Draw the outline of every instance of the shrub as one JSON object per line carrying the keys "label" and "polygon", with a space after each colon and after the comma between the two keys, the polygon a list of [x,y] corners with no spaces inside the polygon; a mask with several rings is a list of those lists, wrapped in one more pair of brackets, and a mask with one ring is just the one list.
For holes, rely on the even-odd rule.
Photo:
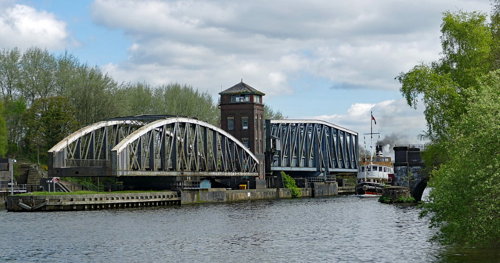
{"label": "shrub", "polygon": [[290,176],[285,173],[286,172],[281,171],[281,176],[283,180],[284,186],[285,188],[290,189],[292,197],[293,198],[301,197],[301,191],[299,187],[297,187],[295,180]]}

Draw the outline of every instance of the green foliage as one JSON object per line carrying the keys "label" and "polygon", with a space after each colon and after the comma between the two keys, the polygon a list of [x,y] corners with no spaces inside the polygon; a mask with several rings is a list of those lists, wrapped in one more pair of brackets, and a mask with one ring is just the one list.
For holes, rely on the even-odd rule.
{"label": "green foliage", "polygon": [[491,28],[493,40],[492,43],[492,63],[493,69],[499,69],[500,67],[500,0],[496,0],[493,7],[493,11],[491,17]]}
{"label": "green foliage", "polygon": [[443,19],[442,30],[442,39],[443,56],[438,62],[434,62],[430,65],[418,65],[408,72],[400,74],[397,78],[402,84],[401,92],[410,106],[417,107],[418,101],[422,98],[425,108],[424,113],[427,121],[428,129],[426,135],[432,140],[446,139],[448,129],[466,110],[466,95],[465,90],[475,87],[477,83],[476,78],[487,73],[491,70],[490,56],[493,39],[490,28],[486,22],[486,16],[477,12],[469,13],[460,12],[456,14],[447,12]]}
{"label": "green foliage", "polygon": [[297,187],[295,180],[290,176],[285,173],[286,172],[281,171],[281,175],[284,185],[285,188],[290,189],[292,197],[293,198],[297,198],[303,196],[299,187]]}
{"label": "green foliage", "polygon": [[215,125],[218,125],[219,112],[217,107],[210,96],[207,92],[201,92],[187,85],[174,84],[164,85],[155,88],[143,83],[138,83],[133,85],[130,84],[125,86],[116,92],[116,96],[122,103],[121,115],[161,114],[168,115],[183,116],[196,118]]}
{"label": "green foliage", "polygon": [[272,119],[276,120],[283,119],[285,118],[283,114],[279,111],[274,111],[270,106],[266,105],[264,105],[264,119]]}
{"label": "green foliage", "polygon": [[19,61],[21,57],[21,52],[17,49],[10,50],[6,50],[0,51],[0,86],[3,98],[7,100],[12,100],[16,96],[18,92],[18,88],[20,84],[20,68]]}
{"label": "green foliage", "polygon": [[[200,92],[188,85],[172,84],[152,87],[145,83],[129,84],[118,85],[112,78],[101,72],[99,68],[80,63],[77,58],[67,53],[58,57],[51,54],[46,50],[36,48],[32,48],[22,52],[17,49],[7,50],[0,50],[0,95],[5,107],[5,117],[8,134],[8,152],[10,156],[22,155],[33,160],[35,155],[40,155],[44,160],[45,151],[56,143],[60,136],[76,129],[111,117],[132,115],[151,114],[160,114],[193,117],[218,126],[219,111],[211,96],[206,92]],[[64,98],[64,102],[58,100],[52,98]]]}
{"label": "green foliage", "polygon": [[405,97],[409,105],[416,108],[419,99],[423,99],[425,107],[424,113],[426,118],[428,127],[427,136],[432,139],[436,139],[445,136],[447,127],[464,111],[464,107],[460,101],[460,97],[456,88],[456,83],[454,83],[449,74],[440,75],[437,70],[425,65],[417,65],[410,72],[400,75],[398,78],[402,85],[401,91]]}
{"label": "green foliage", "polygon": [[[449,74],[455,83],[463,89],[477,85],[477,76],[484,74],[491,70],[490,55],[491,57],[492,36],[490,28],[488,24],[486,15],[476,12],[461,12],[455,13],[445,12],[441,29],[442,34],[441,38],[443,53],[441,61],[434,66],[438,70],[440,74]],[[458,92],[462,91],[459,88]]]}
{"label": "green foliage", "polygon": [[407,197],[403,196],[400,196],[398,199],[394,200],[390,197],[386,196],[380,196],[378,200],[379,202],[387,204],[399,203],[400,204],[407,204],[416,203],[416,200],[411,196]]}
{"label": "green foliage", "polygon": [[403,196],[399,197],[396,201],[395,199],[395,203],[415,203],[416,201],[412,196],[406,197]]}
{"label": "green foliage", "polygon": [[8,147],[7,133],[7,129],[6,122],[4,116],[4,108],[2,103],[0,101],[0,156],[3,157],[6,155]]}
{"label": "green foliage", "polygon": [[155,114],[155,100],[153,92],[154,92],[153,88],[148,85],[144,83],[138,83],[133,85],[132,84],[124,85],[123,87],[116,91],[116,96],[121,102],[121,108],[120,115],[124,116],[137,115],[151,114]]}
{"label": "green foliage", "polygon": [[57,68],[56,58],[46,50],[35,48],[31,49],[28,49],[22,56],[19,62],[20,69],[20,76],[18,88],[22,96],[27,100],[28,104],[32,104],[36,98],[44,98],[56,95],[53,88],[55,81],[53,75]]}
{"label": "green foliage", "polygon": [[48,98],[41,98],[34,101],[31,107],[25,114],[25,123],[27,132],[26,137],[26,142],[28,147],[37,149],[37,161],[39,161],[42,155],[42,160],[46,160],[46,152],[54,145],[72,132],[73,132],[76,126],[75,111],[67,98],[63,97],[50,97]]}
{"label": "green foliage", "polygon": [[468,111],[450,131],[451,140],[444,143],[449,155],[447,162],[441,165],[440,169],[434,172],[430,184],[433,188],[430,197],[431,202],[425,205],[427,210],[435,213],[432,219],[433,225],[441,228],[441,240],[448,243],[468,244],[490,246],[497,246],[500,239],[500,205],[500,160],[499,156],[500,128],[500,70],[496,70],[485,77],[479,79],[480,83],[478,90],[469,90]]}
{"label": "green foliage", "polygon": [[117,88],[117,85],[114,80],[104,74],[96,67],[92,68],[85,65],[81,65],[68,72],[70,78],[67,86],[65,86],[60,95],[64,96],[70,99],[71,103],[76,110],[75,115],[80,127],[106,119],[119,115],[119,110],[121,102],[115,98],[114,94]]}
{"label": "green foliage", "polygon": [[82,186],[84,190],[85,189],[86,189],[94,191],[99,191],[99,188],[95,178],[89,177],[65,177],[64,180],[78,184]]}
{"label": "green foliage", "polygon": [[197,118],[206,122],[216,125],[218,124],[219,112],[217,107],[210,96],[207,92],[200,92],[190,86],[177,84],[170,84],[168,85],[164,85],[159,87],[154,90],[154,97],[156,98],[155,107],[155,111],[161,114],[177,115]]}
{"label": "green foliage", "polygon": [[383,196],[383,195],[379,197],[378,201],[382,203],[388,204],[392,203],[392,199],[390,197],[386,196]]}
{"label": "green foliage", "polygon": [[424,113],[428,124],[427,136],[431,141],[424,154],[424,160],[431,173],[429,184],[433,187],[430,197],[431,202],[424,204],[425,212],[430,214],[432,226],[440,228],[439,240],[446,243],[476,246],[497,246],[500,239],[500,204],[499,197],[500,163],[499,154],[500,128],[499,119],[500,99],[499,95],[500,72],[498,68],[499,3],[497,0],[490,25],[488,25],[486,16],[476,12],[445,13],[441,30],[443,55],[440,60],[429,65],[418,65],[408,72],[400,74],[398,78],[402,85],[401,91],[410,106],[417,107],[418,100],[422,100],[425,107]]}
{"label": "green foliage", "polygon": [[15,156],[19,153],[21,146],[25,129],[23,122],[23,118],[25,114],[26,108],[26,104],[23,98],[18,98],[20,99],[4,100],[5,109],[4,110],[5,114],[5,118],[8,132],[8,154]]}

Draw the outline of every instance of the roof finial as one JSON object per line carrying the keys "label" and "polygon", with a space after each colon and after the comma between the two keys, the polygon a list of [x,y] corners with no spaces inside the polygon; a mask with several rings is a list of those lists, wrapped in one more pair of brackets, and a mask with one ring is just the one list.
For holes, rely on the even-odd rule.
{"label": "roof finial", "polygon": [[241,83],[243,83],[243,78],[241,78]]}

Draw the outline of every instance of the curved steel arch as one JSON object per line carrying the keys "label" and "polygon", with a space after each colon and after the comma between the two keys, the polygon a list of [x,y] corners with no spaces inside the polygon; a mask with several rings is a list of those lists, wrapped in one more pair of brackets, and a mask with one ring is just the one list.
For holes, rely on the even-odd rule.
{"label": "curved steel arch", "polygon": [[267,129],[269,129],[267,146],[275,145],[279,144],[279,149],[267,149],[273,152],[270,165],[272,171],[314,172],[327,174],[334,172],[356,172],[358,168],[357,166],[358,152],[358,133],[356,132],[322,120],[287,119],[285,120],[270,120]]}
{"label": "curved steel arch", "polygon": [[124,120],[114,120],[110,121],[103,121],[92,124],[82,128],[75,132],[69,135],[63,139],[58,143],[51,148],[48,152],[55,152],[60,151],[69,144],[90,133],[94,131],[104,127],[117,125],[122,124],[131,124],[135,122],[136,121]]}
{"label": "curved steel arch", "polygon": [[134,131],[140,126],[144,125],[144,122],[135,120],[110,120],[95,123],[82,128],[66,137],[51,148],[48,152],[52,159],[49,165],[53,168],[59,168],[85,166],[106,166],[106,161],[109,161],[110,155],[110,149],[120,141]]}
{"label": "curved steel arch", "polygon": [[259,163],[254,154],[232,135],[217,127],[202,121],[187,118],[177,117],[155,121],[143,126],[124,139],[112,149],[112,173],[117,176],[144,176],[148,175],[161,176],[178,176],[182,175],[193,176],[257,176]]}

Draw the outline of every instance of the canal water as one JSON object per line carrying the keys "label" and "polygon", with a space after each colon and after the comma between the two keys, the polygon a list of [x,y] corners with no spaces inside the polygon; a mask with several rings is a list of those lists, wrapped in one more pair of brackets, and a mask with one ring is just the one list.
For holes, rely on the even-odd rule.
{"label": "canal water", "polygon": [[210,204],[176,207],[45,213],[14,213],[0,212],[0,262],[217,262],[468,262],[478,262],[477,257],[468,257],[456,252],[449,253],[437,244],[428,242],[434,232],[428,228],[428,219],[419,217],[420,210],[415,207],[402,207],[380,204],[374,199],[363,199],[353,196],[342,196],[330,198],[261,201],[223,204]]}

